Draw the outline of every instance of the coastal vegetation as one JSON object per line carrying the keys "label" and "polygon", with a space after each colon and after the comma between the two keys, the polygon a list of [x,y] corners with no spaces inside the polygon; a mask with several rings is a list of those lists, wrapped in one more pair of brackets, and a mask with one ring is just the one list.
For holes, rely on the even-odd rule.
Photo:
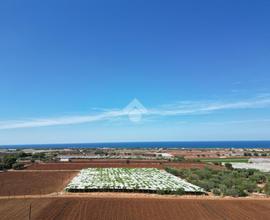
{"label": "coastal vegetation", "polygon": [[270,174],[261,172],[257,170],[251,169],[235,169],[231,168],[224,170],[216,170],[208,168],[200,169],[177,169],[167,167],[166,171],[172,174],[180,177],[195,185],[202,187],[205,191],[213,193],[214,195],[223,196],[229,196],[238,197],[247,196],[253,193],[262,193],[270,195]]}
{"label": "coastal vegetation", "polygon": [[43,161],[47,161],[52,160],[53,156],[43,153],[36,153],[32,154],[30,153],[26,153],[22,151],[16,151],[16,152],[9,154],[4,155],[0,157],[0,170],[11,169],[23,169],[24,165],[23,166],[23,162],[35,162],[36,160]]}

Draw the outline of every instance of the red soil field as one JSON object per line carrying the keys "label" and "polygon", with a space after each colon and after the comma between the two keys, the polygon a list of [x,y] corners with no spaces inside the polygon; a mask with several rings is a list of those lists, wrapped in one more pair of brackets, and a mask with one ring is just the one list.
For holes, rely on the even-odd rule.
{"label": "red soil field", "polygon": [[249,220],[253,219],[262,220],[270,219],[270,204],[269,200],[264,200],[220,199],[215,200],[199,199],[167,199],[149,198],[145,199],[141,198],[61,198],[17,199],[0,199],[0,215],[2,220],[7,220],[18,219],[23,220],[29,219],[29,207],[31,202],[31,219],[36,219],[40,220],[44,219],[49,220],[53,219],[62,220],[72,220],[87,219],[103,220],[108,219],[115,220],[174,220],[178,219],[193,220],[222,220],[226,219],[235,220]]}
{"label": "red soil field", "polygon": [[131,162],[129,163],[154,163],[167,162],[167,160],[151,160],[139,159],[72,159],[71,162],[80,163],[126,163],[127,161],[128,160]]}
{"label": "red soil field", "polygon": [[189,162],[187,163],[166,163],[165,162],[164,167],[170,167],[182,169],[186,169],[195,168],[202,169],[206,167],[214,169],[219,169],[217,170],[224,169],[224,167],[210,164],[200,163],[193,163]]}
{"label": "red soil field", "polygon": [[157,168],[162,167],[158,164],[154,163],[153,164],[149,163],[145,164],[141,163],[136,164],[136,163],[129,164],[125,163],[47,163],[43,164],[34,164],[26,168],[29,170],[79,170],[85,168],[93,168],[120,167],[124,167],[137,168],[135,167],[142,168],[149,168],[153,167]]}
{"label": "red soil field", "polygon": [[0,173],[0,196],[26,195],[45,194],[62,191],[63,189],[68,183],[78,172],[49,172],[43,171],[45,172],[8,172]]}
{"label": "red soil field", "polygon": [[80,170],[84,168],[115,168],[119,167],[132,168],[153,168],[164,169],[165,167],[186,168],[197,168],[201,169],[205,167],[209,167],[215,169],[222,169],[222,167],[213,165],[210,165],[202,163],[169,163],[171,162],[161,163],[158,162],[154,163],[136,163],[132,162],[128,163],[124,162],[120,162],[116,163],[116,162],[111,163],[103,162],[104,163],[98,162],[89,162],[77,163],[74,162],[70,163],[52,163],[34,164],[27,167],[27,170]]}

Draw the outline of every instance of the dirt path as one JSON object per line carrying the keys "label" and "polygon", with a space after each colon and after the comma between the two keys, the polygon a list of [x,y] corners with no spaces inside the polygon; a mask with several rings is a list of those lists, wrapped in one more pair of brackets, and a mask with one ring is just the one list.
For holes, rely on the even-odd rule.
{"label": "dirt path", "polygon": [[167,199],[180,200],[216,200],[247,201],[262,201],[262,200],[270,203],[270,197],[264,196],[266,197],[240,197],[236,198],[230,197],[223,197],[213,196],[199,195],[201,196],[195,195],[180,195],[182,196],[176,195],[160,195],[156,194],[134,193],[119,193],[103,192],[81,193],[56,192],[56,193],[47,194],[43,195],[28,195],[6,196],[0,196],[0,200],[7,199],[20,199],[25,198],[23,199],[42,198],[129,198],[152,199],[162,199],[169,200]]}

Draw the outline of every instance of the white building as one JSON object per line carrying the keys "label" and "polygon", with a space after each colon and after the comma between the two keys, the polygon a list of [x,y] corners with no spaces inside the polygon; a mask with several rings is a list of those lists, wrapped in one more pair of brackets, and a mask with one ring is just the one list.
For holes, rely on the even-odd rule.
{"label": "white building", "polygon": [[60,162],[69,162],[71,160],[68,158],[60,158]]}
{"label": "white building", "polygon": [[160,157],[164,158],[169,159],[173,158],[173,155],[168,153],[156,153],[156,157]]}

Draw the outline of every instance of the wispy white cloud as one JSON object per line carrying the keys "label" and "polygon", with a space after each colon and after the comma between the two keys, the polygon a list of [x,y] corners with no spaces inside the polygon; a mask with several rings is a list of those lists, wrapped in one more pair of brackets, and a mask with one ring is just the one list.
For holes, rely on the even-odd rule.
{"label": "wispy white cloud", "polygon": [[212,102],[214,101],[208,102],[210,101],[202,102],[181,102],[177,104],[169,106],[167,106],[156,109],[148,110],[149,114],[164,115],[164,116],[175,115],[180,115],[201,114],[205,114],[223,110],[245,109],[260,108],[269,107],[270,105],[270,98],[269,96],[266,96],[262,97],[258,97],[254,99],[238,101],[234,102]]}
{"label": "wispy white cloud", "polygon": [[[148,109],[142,113],[146,116],[174,116],[204,114],[208,114],[213,113],[217,111],[227,110],[248,109],[263,108],[270,107],[270,96],[265,94],[262,96],[258,96],[255,98],[246,100],[231,102],[204,101],[202,102],[189,102],[191,101],[180,102],[170,105],[164,105],[160,107]],[[0,129],[30,128],[35,127],[55,126],[60,125],[67,125],[87,123],[107,120],[118,119],[129,115],[129,112],[125,109],[108,110],[98,113],[89,115],[81,116],[82,115],[50,118],[31,119],[27,120],[4,121],[0,121]]]}
{"label": "wispy white cloud", "polygon": [[36,119],[21,121],[4,121],[0,122],[0,129],[8,129],[21,128],[40,127],[49,126],[64,125],[77,124],[93,122],[98,121],[107,120],[113,118],[119,117],[124,115],[125,114],[121,111],[107,111],[109,112],[105,112],[98,114],[94,115],[82,116],[70,116],[54,118],[50,118]]}
{"label": "wispy white cloud", "polygon": [[200,122],[200,124],[214,125],[218,125],[233,124],[251,124],[253,125],[257,123],[263,124],[261,123],[268,123],[266,124],[270,123],[270,119],[268,118],[264,119],[257,119],[251,120],[253,119],[248,120],[250,119],[244,120],[237,120],[225,121],[205,122]]}

